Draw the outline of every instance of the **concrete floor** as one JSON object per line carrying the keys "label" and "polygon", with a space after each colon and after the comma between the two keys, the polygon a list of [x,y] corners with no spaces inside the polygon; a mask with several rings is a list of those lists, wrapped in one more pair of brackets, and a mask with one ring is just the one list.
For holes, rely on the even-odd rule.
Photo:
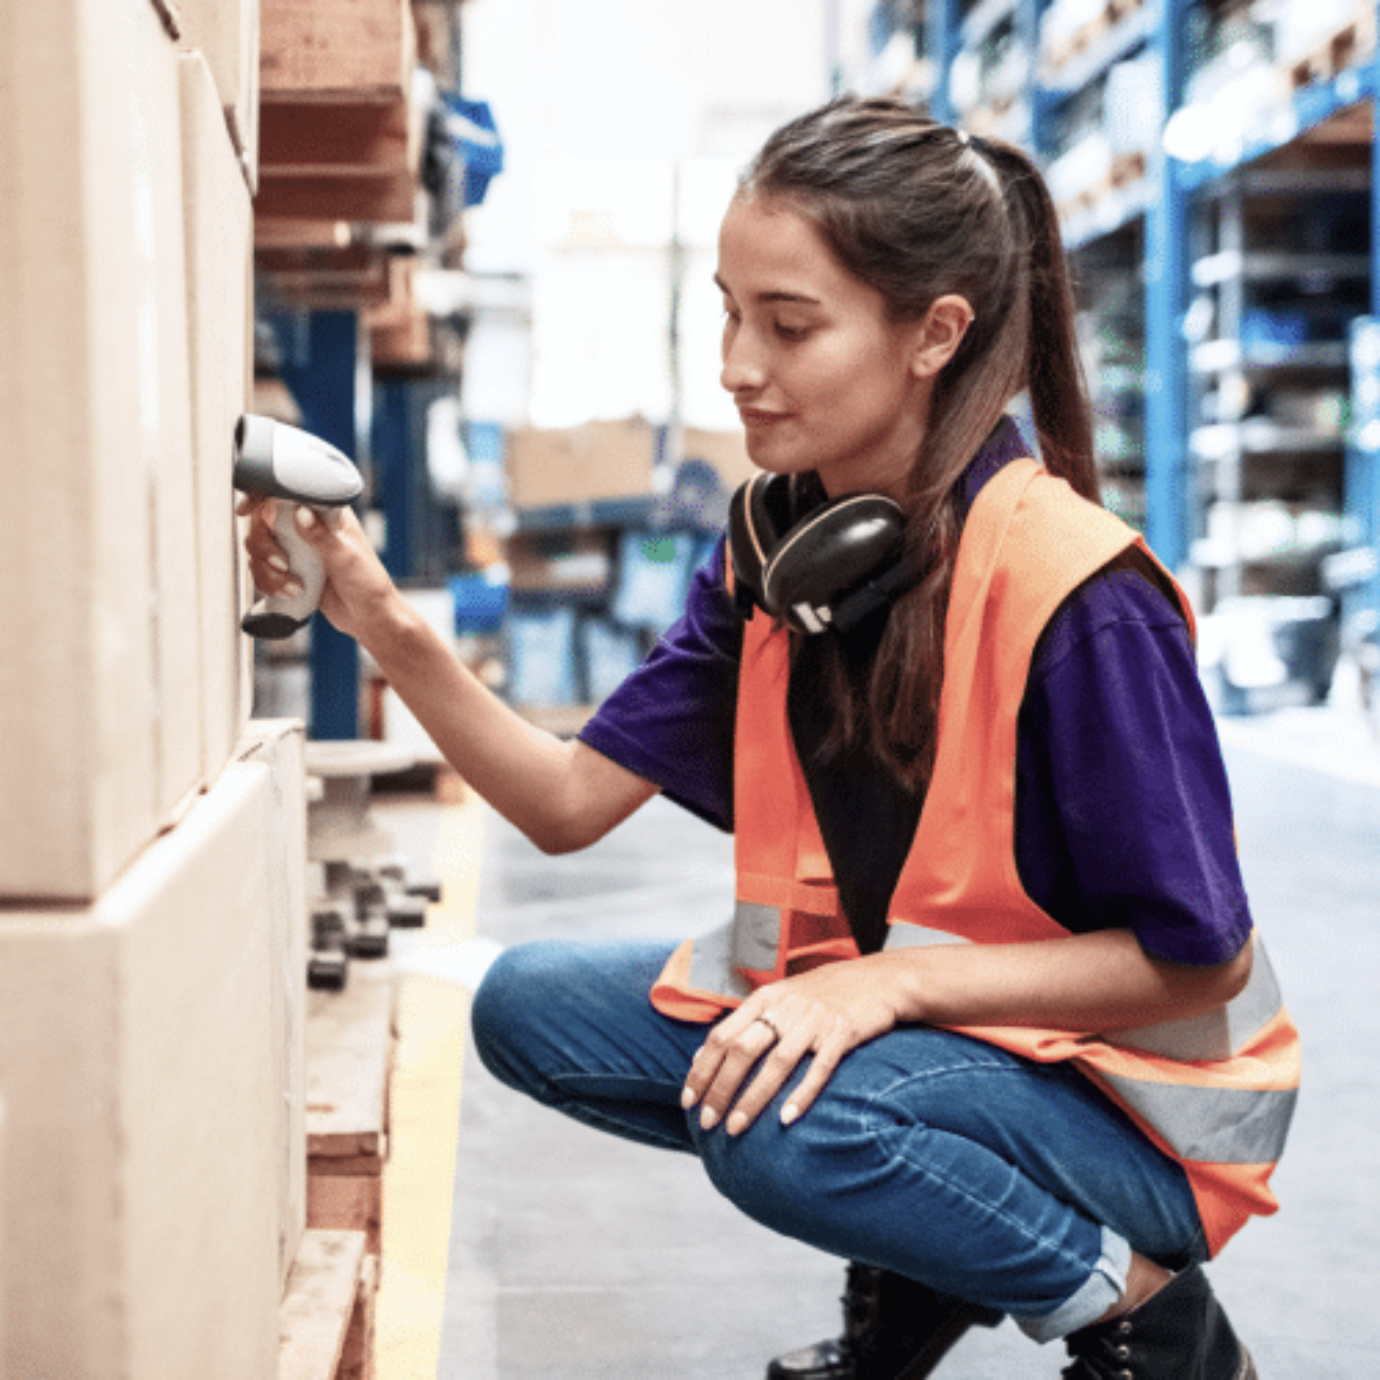
{"label": "concrete floor", "polygon": [[[716,1196],[692,1158],[630,1145],[551,1114],[498,1086],[473,1057],[466,1058],[439,1380],[756,1380],[773,1353],[837,1331],[842,1265],[755,1226]],[[1380,1263],[1380,1188],[1374,1130],[1380,1108],[1380,760],[1371,743],[1343,753],[1310,751],[1264,720],[1226,733],[1247,878],[1256,914],[1305,1040],[1305,1085],[1289,1150],[1275,1180],[1284,1211],[1248,1227],[1210,1271],[1265,1380],[1347,1380],[1380,1375]],[[456,963],[459,980],[470,981],[496,947],[550,934],[681,936],[717,922],[731,893],[731,843],[672,806],[656,800],[599,847],[569,859],[546,860],[495,816],[485,820],[477,936]],[[1022,1380],[1059,1375],[1063,1348],[1036,1348],[1008,1324],[969,1336],[936,1373],[940,1380]]]}

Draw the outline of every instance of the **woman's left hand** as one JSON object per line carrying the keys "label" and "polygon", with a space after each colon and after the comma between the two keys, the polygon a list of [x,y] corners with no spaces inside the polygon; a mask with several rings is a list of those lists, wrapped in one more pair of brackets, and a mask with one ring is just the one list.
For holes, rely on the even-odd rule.
{"label": "woman's left hand", "polygon": [[[887,980],[887,955],[832,963],[760,988],[714,1027],[693,1061],[681,1101],[687,1109],[700,1105],[702,1129],[710,1130],[727,1116],[725,1131],[734,1136],[746,1130],[779,1091],[805,1056],[813,1055],[811,1066],[780,1115],[787,1126],[808,1110],[844,1056],[854,1048],[891,1030],[899,1020],[891,985]],[[744,1080],[760,1059],[762,1065],[745,1089]]]}

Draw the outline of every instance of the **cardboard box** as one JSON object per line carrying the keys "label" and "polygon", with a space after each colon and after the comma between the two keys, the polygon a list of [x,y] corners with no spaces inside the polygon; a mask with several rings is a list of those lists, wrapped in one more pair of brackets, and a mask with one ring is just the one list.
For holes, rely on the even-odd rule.
{"label": "cardboard box", "polygon": [[190,454],[177,48],[148,0],[0,0],[0,301],[0,415],[5,418],[9,489],[0,517],[0,747],[7,764],[0,806],[0,896],[92,897],[165,825],[200,782],[201,740],[198,666],[200,633]]}
{"label": "cardboard box", "polygon": [[278,1161],[282,1061],[272,1020],[273,865],[280,819],[270,764],[233,762],[186,816],[91,906],[56,919],[48,912],[0,914],[0,1081],[8,1103],[3,1228],[10,1258],[24,1262],[7,1276],[7,1359],[11,1378],[79,1377],[95,1380],[275,1380],[279,1280]]}
{"label": "cardboard box", "polygon": [[187,296],[197,568],[201,629],[199,698],[202,712],[202,772],[211,781],[230,758],[249,717],[252,697],[252,643],[240,630],[240,619],[254,597],[234,511],[232,439],[238,418],[246,409],[251,380],[253,214],[248,191],[239,173],[208,66],[199,53],[180,58]]}
{"label": "cardboard box", "polygon": [[299,720],[252,720],[236,752],[238,761],[263,763],[270,769],[276,824],[270,860],[271,972],[272,1023],[282,1092],[275,1131],[279,1169],[278,1187],[279,1271],[283,1290],[306,1225],[307,1189],[306,1072],[307,971],[310,923],[307,896],[307,820],[304,724]]}
{"label": "cardboard box", "polygon": [[651,496],[657,445],[656,433],[649,423],[637,418],[619,421],[598,421],[565,430],[519,429],[507,433],[505,463],[510,503],[519,508],[577,505],[590,502]]}
{"label": "cardboard box", "polygon": [[258,151],[260,36],[260,0],[177,0],[183,47],[201,51],[211,72],[231,137],[250,188],[257,186]]}

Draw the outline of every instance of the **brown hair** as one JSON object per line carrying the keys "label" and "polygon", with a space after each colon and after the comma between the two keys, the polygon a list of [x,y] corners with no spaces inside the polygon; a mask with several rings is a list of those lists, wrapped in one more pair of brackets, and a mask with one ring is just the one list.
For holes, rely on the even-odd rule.
{"label": "brown hair", "polygon": [[898,99],[843,97],[784,125],[770,138],[742,178],[739,195],[782,203],[812,223],[843,267],[881,293],[894,320],[919,320],[940,296],[957,293],[975,313],[963,342],[936,381],[929,424],[902,498],[912,545],[931,554],[925,578],[899,599],[884,631],[865,687],[855,685],[836,645],[826,655],[835,727],[821,750],[829,754],[866,736],[877,756],[905,783],[920,788],[932,773],[943,663],[944,625],[961,523],[958,502],[962,473],[1015,397],[1027,389],[1044,464],[1086,497],[1097,500],[1091,414],[1075,337],[1073,294],[1052,200],[1036,166],[1013,145],[965,136]]}

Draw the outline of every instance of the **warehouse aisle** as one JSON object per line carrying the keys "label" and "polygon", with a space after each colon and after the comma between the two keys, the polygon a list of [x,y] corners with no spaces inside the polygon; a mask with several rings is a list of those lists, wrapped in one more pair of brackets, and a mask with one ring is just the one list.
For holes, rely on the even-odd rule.
{"label": "warehouse aisle", "polygon": [[[464,1077],[440,1380],[757,1380],[772,1353],[836,1329],[842,1267],[744,1220],[716,1196],[691,1159],[622,1143],[542,1110],[498,1086],[470,1055]],[[1285,1211],[1257,1224],[1212,1269],[1214,1282],[1255,1353],[1261,1377],[1335,1380],[1380,1372],[1380,1269],[1372,1250],[1380,1234],[1380,1195],[1370,1134],[1380,1079],[1380,1006],[1373,989],[1380,966],[1380,755],[1373,775],[1359,758],[1345,775],[1301,763],[1325,760],[1307,742],[1313,720],[1300,718],[1281,735],[1263,722],[1229,729],[1226,736],[1247,871],[1257,913],[1305,1039],[1306,1082],[1291,1146],[1276,1180]],[[548,934],[676,936],[716,922],[730,892],[731,843],[659,799],[593,851],[571,858],[546,860],[498,819],[487,818],[471,971],[497,947]],[[1063,1349],[1036,1349],[1009,1325],[969,1337],[937,1374],[940,1380],[1030,1380],[1059,1374]]]}

